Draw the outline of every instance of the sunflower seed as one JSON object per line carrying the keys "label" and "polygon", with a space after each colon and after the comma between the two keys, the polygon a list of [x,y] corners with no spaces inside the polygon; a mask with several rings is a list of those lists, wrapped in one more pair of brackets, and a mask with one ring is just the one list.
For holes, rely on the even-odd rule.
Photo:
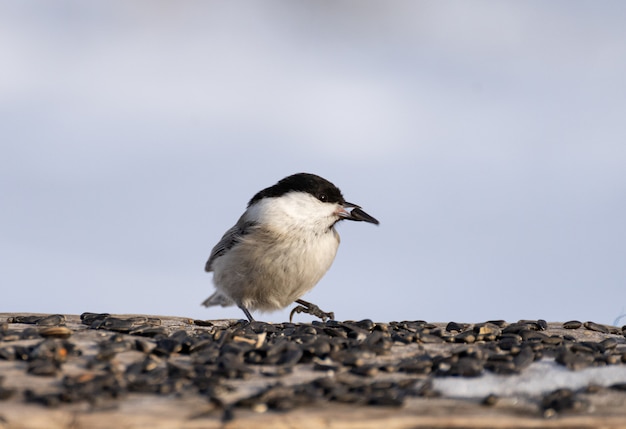
{"label": "sunflower seed", "polygon": [[584,327],[589,330],[600,332],[605,334],[609,334],[609,330],[607,326],[606,326],[589,321],[584,323]]}
{"label": "sunflower seed", "polygon": [[577,329],[581,327],[582,326],[582,322],[576,320],[573,320],[563,323],[562,327],[565,329]]}
{"label": "sunflower seed", "polygon": [[68,328],[63,326],[52,326],[44,328],[39,330],[39,335],[45,338],[68,338],[72,335],[72,331]]}

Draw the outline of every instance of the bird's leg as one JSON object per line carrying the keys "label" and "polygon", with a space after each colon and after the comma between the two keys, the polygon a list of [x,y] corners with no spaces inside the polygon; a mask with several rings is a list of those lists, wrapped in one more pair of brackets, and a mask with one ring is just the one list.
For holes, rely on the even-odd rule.
{"label": "bird's leg", "polygon": [[242,305],[239,305],[239,308],[243,311],[247,318],[248,318],[249,322],[253,322],[254,320],[254,319],[248,309]]}
{"label": "bird's leg", "polygon": [[324,312],[316,305],[298,298],[295,302],[300,304],[293,309],[290,314],[290,323],[295,313],[305,313],[310,314],[319,318],[325,323],[326,319],[334,320],[334,312]]}

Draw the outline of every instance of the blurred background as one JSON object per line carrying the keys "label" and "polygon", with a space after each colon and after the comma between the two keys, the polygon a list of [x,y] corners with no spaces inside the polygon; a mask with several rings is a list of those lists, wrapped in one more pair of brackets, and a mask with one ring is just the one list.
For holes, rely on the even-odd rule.
{"label": "blurred background", "polygon": [[[348,201],[355,202],[381,221],[381,226],[343,222],[337,226],[343,240],[333,267],[306,298],[341,319],[412,320],[478,322],[493,319],[543,318],[553,322],[577,319],[613,324],[626,309],[626,3],[565,1],[492,2],[404,1],[268,1],[264,2],[76,1],[45,2],[24,0],[0,5],[0,289],[0,311],[60,313],[103,312],[184,316],[203,319],[244,317],[238,308],[204,308],[199,305],[213,290],[211,275],[202,270],[213,246],[235,222],[254,193],[295,172],[314,172],[339,185]],[[288,320],[289,309],[255,318],[275,322]]]}

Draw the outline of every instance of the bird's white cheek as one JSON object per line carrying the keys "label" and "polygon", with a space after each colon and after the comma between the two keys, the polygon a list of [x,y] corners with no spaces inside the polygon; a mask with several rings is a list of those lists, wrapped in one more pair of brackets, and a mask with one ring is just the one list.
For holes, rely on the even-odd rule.
{"label": "bird's white cheek", "polygon": [[299,231],[298,233],[315,232],[325,232],[339,218],[335,211],[343,209],[334,204],[323,203],[308,194],[298,192],[288,194],[279,198],[272,198],[260,201],[254,206],[249,209],[249,216],[274,231],[283,233]]}

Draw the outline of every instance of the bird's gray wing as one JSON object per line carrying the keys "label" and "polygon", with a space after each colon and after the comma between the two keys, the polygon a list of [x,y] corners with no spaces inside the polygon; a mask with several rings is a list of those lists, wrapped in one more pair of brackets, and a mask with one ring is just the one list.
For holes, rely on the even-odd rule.
{"label": "bird's gray wing", "polygon": [[228,252],[231,248],[241,241],[241,238],[250,232],[251,228],[257,224],[251,221],[246,221],[243,215],[235,225],[226,232],[218,243],[214,247],[211,252],[210,256],[205,266],[205,272],[211,272],[213,263],[216,259]]}

